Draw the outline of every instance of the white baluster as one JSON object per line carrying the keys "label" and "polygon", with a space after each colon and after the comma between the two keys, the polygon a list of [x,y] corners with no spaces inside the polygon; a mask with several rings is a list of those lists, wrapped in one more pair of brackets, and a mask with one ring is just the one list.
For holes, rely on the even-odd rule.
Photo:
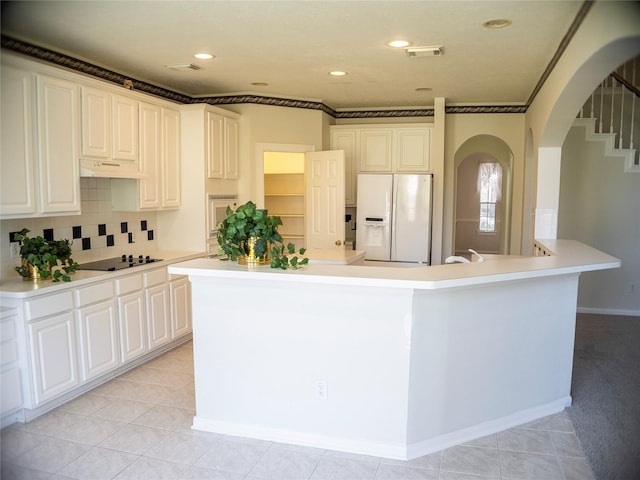
{"label": "white baluster", "polygon": [[603,109],[604,89],[606,81],[606,79],[601,83],[600,88],[601,92],[600,99],[599,120],[599,124],[598,133],[603,133]]}

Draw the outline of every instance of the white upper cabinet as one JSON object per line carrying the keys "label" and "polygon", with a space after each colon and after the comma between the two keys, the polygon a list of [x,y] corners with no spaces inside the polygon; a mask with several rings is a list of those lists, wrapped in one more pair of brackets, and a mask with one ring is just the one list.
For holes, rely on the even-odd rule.
{"label": "white upper cabinet", "polygon": [[79,155],[79,123],[80,119],[79,86],[66,80],[37,74],[37,111],[38,133],[38,167],[40,199],[40,211],[47,214],[80,213],[80,187],[78,159]]}
{"label": "white upper cabinet", "polygon": [[416,128],[406,127],[408,128],[397,129],[395,133],[395,172],[426,172],[430,171],[431,128]]}
{"label": "white upper cabinet", "polygon": [[78,159],[79,149],[79,88],[76,84],[56,77],[37,74],[30,71],[2,64],[2,111],[0,181],[0,218],[17,218],[37,216],[80,214],[80,193]]}
{"label": "white upper cabinet", "polygon": [[162,208],[177,208],[181,206],[181,134],[180,113],[178,109],[162,108],[162,171],[163,175],[162,204]]}
{"label": "white upper cabinet", "polygon": [[138,159],[138,101],[118,95],[111,95],[112,119],[112,151],[113,159],[119,162],[129,164],[136,166]]}
{"label": "white upper cabinet", "polygon": [[364,172],[406,173],[430,172],[431,168],[430,160],[431,134],[433,126],[429,124],[420,124],[378,125],[343,125],[330,127],[330,141],[332,150],[343,150],[345,154],[345,206],[355,206],[357,197],[357,173]]}
{"label": "white upper cabinet", "polygon": [[207,154],[207,174],[208,178],[217,179],[237,179],[239,171],[238,160],[238,122],[234,119],[229,118],[214,112],[206,111],[207,140],[206,150]]}
{"label": "white upper cabinet", "polygon": [[139,150],[140,170],[143,176],[139,180],[114,178],[111,182],[112,194],[112,207],[114,211],[133,211],[147,209],[175,209],[181,207],[181,164],[180,141],[180,110],[149,103],[139,102]]}
{"label": "white upper cabinet", "polygon": [[139,208],[160,208],[162,205],[162,164],[161,143],[160,143],[162,128],[162,110],[160,106],[144,103],[140,103],[140,169],[146,176],[139,181]]}
{"label": "white upper cabinet", "polygon": [[0,212],[3,217],[9,215],[30,215],[36,213],[35,145],[34,140],[35,125],[34,112],[35,90],[35,77],[34,73],[3,65],[1,72],[1,116],[2,120],[0,142]]}
{"label": "white upper cabinet", "polygon": [[115,94],[96,88],[82,86],[82,165],[90,171],[101,170],[107,171],[114,176],[136,175],[139,171],[139,150],[138,145],[139,139],[138,116],[139,102],[135,99]]}
{"label": "white upper cabinet", "polygon": [[359,171],[366,172],[391,172],[393,164],[393,139],[394,131],[390,128],[362,128],[359,132]]}

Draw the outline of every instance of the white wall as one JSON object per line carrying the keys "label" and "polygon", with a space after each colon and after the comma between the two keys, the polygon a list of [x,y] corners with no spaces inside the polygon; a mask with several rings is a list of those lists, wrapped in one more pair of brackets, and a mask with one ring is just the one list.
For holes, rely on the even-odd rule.
{"label": "white wall", "polygon": [[229,109],[241,114],[240,125],[240,143],[239,147],[240,163],[240,180],[238,184],[239,203],[243,203],[249,200],[256,201],[257,182],[263,179],[256,179],[256,161],[262,162],[262,157],[257,154],[256,145],[261,143],[314,145],[316,150],[323,150],[323,127],[326,121],[324,113],[318,110],[301,109],[252,104],[235,105]]}
{"label": "white wall", "polygon": [[527,130],[531,130],[532,149],[537,165],[537,181],[532,178],[526,180],[537,184],[536,199],[532,199],[533,205],[525,205],[525,210],[529,211],[536,206],[536,227],[535,236],[539,238],[556,238],[556,221],[558,209],[561,148],[565,138],[578,112],[587,98],[604,77],[625,61],[640,54],[640,9],[637,2],[595,2],[538,94],[527,111],[526,118]]}
{"label": "white wall", "polygon": [[[577,308],[588,312],[640,315],[640,216],[640,173],[624,173],[624,161],[621,157],[604,156],[604,142],[598,141],[585,142],[585,127],[572,127],[563,144],[560,183],[560,198],[558,220],[558,237],[579,240],[622,260],[622,268],[581,274]],[[636,294],[632,295],[629,291],[631,283],[636,286]]]}

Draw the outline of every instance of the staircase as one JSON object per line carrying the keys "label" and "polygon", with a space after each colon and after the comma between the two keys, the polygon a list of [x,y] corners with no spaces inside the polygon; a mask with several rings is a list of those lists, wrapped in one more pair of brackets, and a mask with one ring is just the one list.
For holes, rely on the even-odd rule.
{"label": "staircase", "polygon": [[573,125],[585,127],[585,140],[590,141],[604,141],[605,155],[623,158],[625,172],[640,173],[640,160],[638,150],[634,148],[634,139],[640,139],[640,91],[637,85],[640,78],[640,56],[621,66],[609,75],[593,93],[585,103]]}

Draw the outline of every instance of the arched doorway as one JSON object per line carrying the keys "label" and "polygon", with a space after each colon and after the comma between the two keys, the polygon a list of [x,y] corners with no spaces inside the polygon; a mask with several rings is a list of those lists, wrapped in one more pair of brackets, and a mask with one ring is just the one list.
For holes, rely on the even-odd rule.
{"label": "arched doorway", "polygon": [[504,141],[496,137],[488,135],[479,135],[468,139],[455,154],[455,176],[454,183],[455,197],[453,249],[456,255],[468,254],[468,249],[471,248],[481,253],[498,254],[508,254],[510,249],[511,194],[513,154]]}

